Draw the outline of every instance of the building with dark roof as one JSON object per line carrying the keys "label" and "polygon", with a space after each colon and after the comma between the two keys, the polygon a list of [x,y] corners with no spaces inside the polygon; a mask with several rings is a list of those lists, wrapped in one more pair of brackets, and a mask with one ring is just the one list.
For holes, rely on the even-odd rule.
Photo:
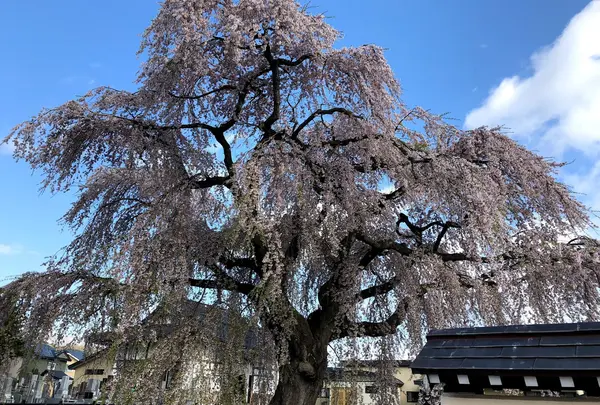
{"label": "building with dark roof", "polygon": [[432,331],[427,337],[427,343],[412,364],[413,372],[427,375],[430,384],[445,383],[444,391],[448,393],[468,393],[472,394],[499,393],[509,389],[533,396],[549,391],[567,396],[600,397],[600,323],[575,323],[571,324],[529,325],[451,329]]}

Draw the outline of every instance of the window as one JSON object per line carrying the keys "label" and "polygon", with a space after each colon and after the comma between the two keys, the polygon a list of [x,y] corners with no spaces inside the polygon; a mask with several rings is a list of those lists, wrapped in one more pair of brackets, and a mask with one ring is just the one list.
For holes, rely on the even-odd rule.
{"label": "window", "polygon": [[376,386],[365,386],[365,393],[372,394],[376,394],[378,391],[378,387]]}
{"label": "window", "polygon": [[319,398],[329,398],[330,396],[330,389],[328,388],[322,388],[319,395]]}
{"label": "window", "polygon": [[415,403],[418,402],[419,394],[419,392],[409,391],[407,393],[406,391],[407,398],[407,402],[411,403]]}
{"label": "window", "polygon": [[87,369],[86,368],[85,375],[103,375],[104,373],[104,369]]}

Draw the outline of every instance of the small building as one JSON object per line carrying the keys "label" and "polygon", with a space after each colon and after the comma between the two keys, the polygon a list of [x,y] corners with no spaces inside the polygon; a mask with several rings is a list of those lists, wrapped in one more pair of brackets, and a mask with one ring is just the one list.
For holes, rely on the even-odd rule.
{"label": "small building", "polygon": [[27,356],[18,358],[12,359],[7,372],[0,383],[1,396],[4,401],[10,400],[19,402],[24,401],[34,402],[51,398],[62,398],[67,395],[71,379],[67,373],[67,365],[74,360],[65,350],[58,349],[48,344],[38,344]]}
{"label": "small building", "polygon": [[[189,301],[175,314],[170,314],[166,317],[161,315],[162,307],[157,309],[143,321],[148,335],[155,335],[155,340],[132,342],[115,346],[112,333],[100,333],[90,336],[86,342],[86,358],[69,366],[74,373],[74,381],[71,398],[85,400],[94,400],[101,397],[106,384],[114,380],[124,368],[152,357],[156,346],[170,338],[174,331],[183,325],[198,322],[198,326],[213,331],[217,339],[200,349],[203,353],[202,360],[194,360],[192,365],[184,369],[179,368],[178,358],[174,356],[168,363],[170,368],[164,370],[160,389],[168,388],[174,372],[184,373],[188,385],[192,386],[201,381],[203,385],[202,398],[196,398],[198,404],[213,404],[212,399],[220,389],[221,385],[234,385],[239,388],[238,393],[245,403],[260,405],[268,403],[268,399],[275,389],[273,383],[276,379],[276,366],[262,359],[258,365],[252,359],[244,357],[239,364],[234,365],[226,370],[219,361],[219,353],[225,352],[224,347],[232,339],[233,331],[227,312],[214,306]],[[250,329],[244,332],[243,345],[244,355],[252,351],[261,351],[256,330]]]}
{"label": "small building", "polygon": [[417,402],[421,381],[421,377],[412,373],[410,360],[390,360],[382,364],[380,360],[353,360],[340,363],[341,368],[328,368],[324,387],[317,401],[317,405],[347,405],[356,402],[367,405],[376,403],[376,394],[382,379],[381,370],[386,370],[395,389],[401,405]]}
{"label": "small building", "polygon": [[492,404],[510,397],[512,405],[542,397],[560,397],[562,403],[581,403],[582,399],[588,403],[600,403],[600,323],[574,323],[449,329],[432,331],[427,337],[427,343],[412,364],[413,372],[426,375],[430,384],[444,383],[443,404]]}

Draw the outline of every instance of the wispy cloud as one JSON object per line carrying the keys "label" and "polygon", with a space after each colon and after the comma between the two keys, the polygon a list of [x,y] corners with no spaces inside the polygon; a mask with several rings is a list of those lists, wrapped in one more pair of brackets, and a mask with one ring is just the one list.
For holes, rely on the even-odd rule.
{"label": "wispy cloud", "polygon": [[10,244],[0,244],[0,255],[15,255],[23,253],[24,249],[21,245]]}
{"label": "wispy cloud", "polygon": [[89,76],[83,75],[70,75],[72,76],[67,76],[62,78],[59,80],[59,84],[64,85],[80,85],[84,84],[91,85],[95,83],[95,79]]}
{"label": "wispy cloud", "polygon": [[30,250],[26,249],[23,245],[19,244],[0,244],[0,256],[28,255],[33,256],[38,256],[40,253],[34,250]]}

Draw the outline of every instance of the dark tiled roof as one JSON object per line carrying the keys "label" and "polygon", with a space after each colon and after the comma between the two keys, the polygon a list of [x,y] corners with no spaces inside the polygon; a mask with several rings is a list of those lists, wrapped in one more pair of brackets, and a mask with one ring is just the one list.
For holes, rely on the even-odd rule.
{"label": "dark tiled roof", "polygon": [[430,373],[436,370],[476,371],[501,372],[505,371],[516,372],[546,372],[559,371],[581,372],[600,371],[600,323],[576,323],[570,324],[530,325],[449,329],[432,331],[428,336],[426,345],[412,364],[413,372]]}
{"label": "dark tiled roof", "polygon": [[461,328],[434,330],[429,333],[428,337],[441,336],[475,336],[486,335],[527,334],[531,335],[544,334],[558,334],[578,332],[598,332],[600,335],[600,322],[586,322],[584,323],[545,324],[523,325],[497,326],[491,327],[483,327]]}

